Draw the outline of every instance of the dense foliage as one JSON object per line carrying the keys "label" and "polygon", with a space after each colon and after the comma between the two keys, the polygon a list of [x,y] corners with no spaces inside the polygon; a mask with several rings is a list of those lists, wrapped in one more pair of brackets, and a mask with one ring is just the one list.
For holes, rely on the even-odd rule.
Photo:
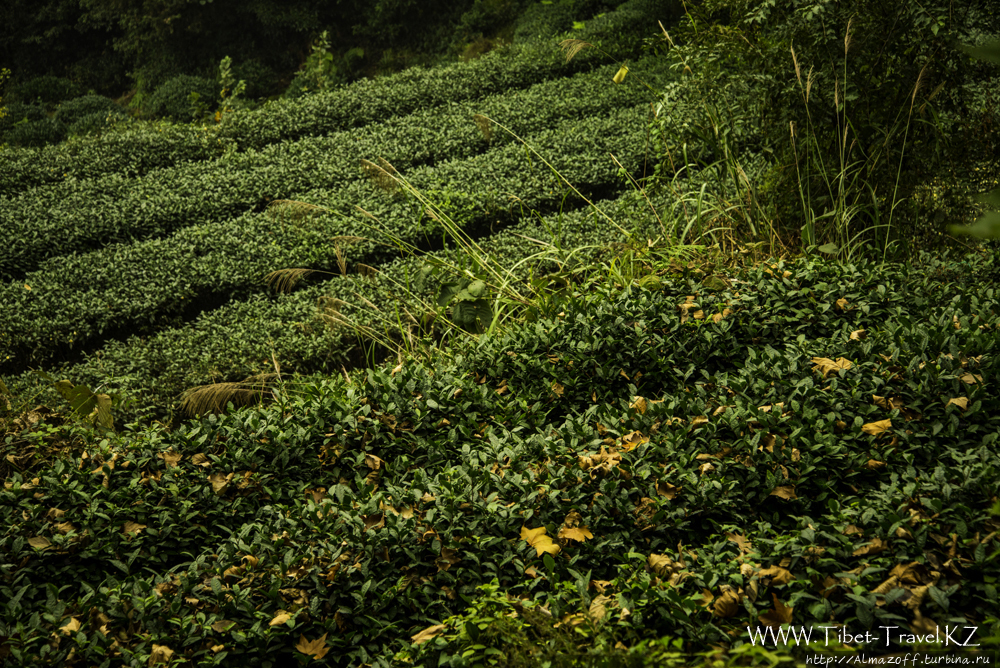
{"label": "dense foliage", "polygon": [[[996,90],[975,58],[1000,58],[983,36],[999,26],[979,4],[709,0],[691,3],[504,0],[248,3],[213,0],[45,0],[36,6],[16,0],[0,7],[12,30],[0,37],[0,56],[16,70],[0,104],[0,223],[6,239],[0,255],[0,661],[12,665],[168,665],[587,666],[807,665],[940,650],[982,664],[1000,641],[998,326],[1000,258],[991,244],[942,249],[944,223],[976,215],[975,201],[951,196],[958,179],[992,188]],[[877,639],[784,645],[767,634],[833,626]],[[972,648],[934,645],[940,628],[973,628]],[[440,58],[447,63],[355,80]],[[127,75],[138,90],[114,101]],[[1000,189],[979,202],[1000,207]],[[74,48],[79,66],[60,65]]]}

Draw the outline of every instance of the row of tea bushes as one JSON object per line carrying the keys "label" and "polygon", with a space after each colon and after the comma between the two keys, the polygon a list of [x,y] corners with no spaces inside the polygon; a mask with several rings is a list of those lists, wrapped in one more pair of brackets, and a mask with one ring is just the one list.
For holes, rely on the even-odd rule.
{"label": "row of tea bushes", "polygon": [[[465,158],[514,141],[508,134],[491,125],[479,127],[472,116],[482,113],[525,135],[551,128],[568,119],[584,119],[635,106],[649,97],[647,90],[636,81],[618,87],[609,82],[614,68],[604,67],[595,72],[492,96],[475,103],[446,105],[357,130],[273,145],[262,150],[233,154],[214,162],[187,163],[152,173],[138,180],[117,173],[89,181],[67,181],[56,187],[36,190],[16,199],[0,200],[0,220],[6,227],[11,243],[0,249],[0,276],[19,279],[49,258],[91,250],[108,244],[165,235],[186,227],[216,221],[264,206],[268,201],[300,196],[305,190],[319,186],[329,189],[358,178],[360,158],[389,157],[400,169],[452,159]],[[632,127],[622,127],[618,132],[637,133],[644,119],[637,119]],[[665,76],[649,75],[653,82],[665,81]]]}
{"label": "row of tea bushes", "polygon": [[[397,74],[357,82],[348,86],[296,100],[279,100],[256,110],[228,114],[220,126],[146,124],[125,126],[122,130],[41,149],[14,149],[5,151],[5,159],[0,166],[0,197],[22,194],[31,188],[68,179],[89,179],[108,174],[135,177],[188,160],[214,160],[227,150],[261,149],[267,145],[348,130],[452,102],[474,101],[500,90],[520,89],[606,64],[606,57],[587,50],[568,62],[553,40],[512,45],[474,60],[433,69],[413,68]],[[639,55],[643,37],[656,28],[655,13],[643,13],[652,3],[647,0],[634,0],[592,22],[577,37],[599,44],[604,51],[622,60]]]}
{"label": "row of tea bushes", "polygon": [[[281,264],[281,252],[275,253],[273,265],[265,261],[270,254],[263,243],[259,246],[266,259],[258,265],[242,251],[236,257],[261,272],[250,284],[255,293],[245,301],[232,301],[181,326],[163,328],[147,337],[133,336],[121,341],[110,341],[79,364],[64,366],[55,374],[95,387],[102,386],[138,397],[138,407],[156,405],[160,416],[173,407],[179,394],[189,387],[222,380],[235,381],[270,368],[273,353],[286,373],[338,372],[341,365],[355,366],[359,361],[353,337],[330,333],[316,313],[317,299],[322,296],[357,304],[356,291],[388,313],[394,308],[394,299],[381,287],[411,283],[407,279],[424,261],[404,258],[379,267],[381,273],[369,278],[353,272],[318,285],[301,287],[291,294],[261,293],[263,272],[301,264]],[[532,239],[551,240],[548,230],[556,231],[562,247],[572,249],[623,240],[619,230],[588,210],[576,210],[539,219],[528,217],[508,230],[480,240],[493,255],[505,264],[538,252],[539,246]],[[600,205],[611,218],[630,228],[634,223],[648,229],[653,224],[643,212],[644,203],[632,192],[618,200]],[[318,266],[329,266],[337,274],[335,254],[328,244],[316,243],[313,250],[299,249],[312,255]],[[12,389],[29,396],[43,387],[32,373],[7,379]],[[210,261],[197,267],[202,272],[224,282],[227,271],[216,273],[209,265],[216,261],[228,267],[224,252],[205,257]],[[362,325],[381,325],[362,312]],[[229,250],[236,253],[235,244],[247,240],[237,233]],[[454,258],[453,251],[436,251],[433,255]],[[193,282],[202,279],[198,270],[187,274]],[[530,265],[518,269],[524,277]]]}
{"label": "row of tea bushes", "polygon": [[[901,318],[889,321],[855,309],[856,324],[871,327],[865,340],[805,336],[758,342],[768,311],[743,309],[721,320],[688,318],[662,290],[622,289],[608,284],[460,355],[426,366],[415,361],[287,388],[277,405],[186,423],[173,432],[139,428],[69,452],[65,460],[39,463],[30,475],[12,474],[0,494],[0,548],[19,567],[0,581],[8,653],[20,664],[83,661],[135,666],[169,658],[227,666],[280,665],[308,655],[340,666],[397,661],[433,666],[454,647],[433,640],[419,648],[410,639],[431,626],[442,635],[490,583],[520,605],[543,604],[555,620],[632,645],[664,628],[698,647],[731,641],[764,614],[797,625],[919,628],[920,619],[957,619],[987,635],[996,627],[995,534],[1000,525],[989,509],[995,503],[1000,417],[998,339],[991,330],[937,325],[936,304],[903,302]],[[872,284],[909,291],[927,276],[881,267],[860,268],[837,286],[828,264],[806,261],[776,268],[815,288],[816,301],[798,316],[823,319],[828,298]],[[755,268],[735,290],[701,290],[706,309],[745,294],[764,304],[788,286]],[[980,356],[977,383],[952,379],[960,354]],[[992,300],[986,286],[967,286],[958,299],[967,304]],[[820,354],[851,361],[832,372],[814,367],[809,358]],[[743,364],[722,364],[712,350],[738,351]],[[666,285],[700,292],[689,275]],[[865,427],[888,420],[880,434]],[[889,575],[904,564],[907,579]],[[966,406],[949,401],[958,390]]]}
{"label": "row of tea bushes", "polygon": [[[245,215],[230,221],[189,227],[167,238],[129,245],[112,245],[98,252],[53,259],[21,281],[7,283],[0,291],[7,308],[0,316],[0,333],[9,341],[11,359],[0,360],[0,369],[14,371],[73,355],[73,346],[92,346],[102,338],[130,333],[148,333],[188,312],[191,303],[239,298],[261,288],[266,272],[286,266],[335,267],[337,251],[329,236],[371,236],[370,223],[358,208],[375,217],[386,230],[412,244],[430,244],[441,238],[440,225],[425,215],[419,202],[410,198],[389,195],[364,178],[338,188],[304,193],[303,200],[330,208],[336,215],[317,221],[314,233],[300,235],[291,221],[274,220],[266,213]],[[466,160],[453,160],[404,172],[415,187],[439,200],[461,224],[486,231],[499,217],[510,218],[510,194],[517,193],[520,206],[545,211],[557,210],[569,193],[537,158],[533,159],[520,144],[508,143]],[[607,154],[612,153],[631,172],[640,173],[646,149],[642,122],[646,109],[641,105],[605,116],[566,122],[530,136],[528,142],[562,172],[563,176],[583,191],[606,193],[622,188],[618,168]],[[344,251],[351,265],[358,261],[373,263],[385,257],[368,244]]]}

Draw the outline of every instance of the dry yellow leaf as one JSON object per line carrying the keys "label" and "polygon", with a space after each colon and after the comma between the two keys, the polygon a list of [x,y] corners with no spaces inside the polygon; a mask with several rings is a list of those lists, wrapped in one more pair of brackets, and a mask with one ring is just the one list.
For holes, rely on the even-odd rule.
{"label": "dry yellow leaf", "polygon": [[961,376],[960,380],[970,385],[983,382],[982,376],[978,374],[974,374],[966,373]]}
{"label": "dry yellow leaf", "polygon": [[886,410],[900,409],[903,408],[904,404],[901,398],[897,397],[888,398],[873,394],[872,397],[874,403],[878,406]]}
{"label": "dry yellow leaf", "polygon": [[558,396],[563,396],[564,392],[564,386],[557,382],[558,381],[553,381],[551,386],[551,390]]}
{"label": "dry yellow leaf", "polygon": [[383,468],[384,461],[378,457],[372,454],[366,453],[365,458],[365,465],[369,468],[373,470],[379,470]]}
{"label": "dry yellow leaf", "polygon": [[698,416],[691,420],[690,430],[694,430],[697,429],[710,421],[707,416],[701,415],[703,416]]}
{"label": "dry yellow leaf", "polygon": [[592,539],[593,535],[590,531],[588,527],[564,527],[559,531],[558,536],[561,540],[572,540],[582,542],[588,539]]}
{"label": "dry yellow leaf", "polygon": [[607,613],[607,607],[613,600],[613,598],[605,595],[599,595],[593,598],[588,612],[589,616],[596,622],[603,620]]}
{"label": "dry yellow leaf", "polygon": [[959,397],[955,398],[950,398],[946,405],[956,405],[964,411],[968,408],[969,400],[967,397]]}
{"label": "dry yellow leaf", "polygon": [[165,462],[167,468],[171,468],[176,467],[183,458],[181,454],[171,450],[169,451],[159,453],[159,455]]}
{"label": "dry yellow leaf", "polygon": [[324,633],[321,637],[313,641],[308,641],[304,635],[300,635],[299,641],[295,647],[296,650],[311,657],[316,660],[324,659],[330,648],[326,646],[326,639],[328,634]]}
{"label": "dry yellow leaf", "polygon": [[647,407],[647,401],[644,397],[638,396],[634,396],[632,402],[628,408],[638,410],[642,414],[646,413]]}
{"label": "dry yellow leaf", "polygon": [[864,467],[869,470],[875,470],[883,467],[886,465],[885,462],[873,459],[868,459]]}
{"label": "dry yellow leaf", "polygon": [[412,644],[419,645],[436,637],[446,628],[445,625],[434,625],[426,628],[417,634],[411,637]]}
{"label": "dry yellow leaf", "polygon": [[680,489],[680,488],[661,480],[657,485],[657,494],[663,496],[672,501],[676,496]]}
{"label": "dry yellow leaf", "polygon": [[169,664],[174,653],[174,651],[167,646],[155,644],[153,644],[151,653],[148,661],[148,665],[151,666],[162,664]]}
{"label": "dry yellow leaf", "polygon": [[59,631],[65,635],[78,631],[81,627],[81,623],[75,617],[71,617],[64,625],[60,627]]}
{"label": "dry yellow leaf", "polygon": [[841,357],[834,361],[828,358],[813,357],[810,361],[814,364],[813,371],[821,373],[824,378],[836,373],[842,369],[847,370],[851,369],[853,365],[850,361],[845,358]]}
{"label": "dry yellow leaf", "polygon": [[666,577],[670,575],[674,569],[675,563],[668,555],[650,554],[648,558],[648,565],[658,576]]}
{"label": "dry yellow leaf", "polygon": [[51,543],[46,537],[36,536],[28,539],[28,544],[32,547],[38,550],[42,551],[47,549],[51,547]]}
{"label": "dry yellow leaf", "polygon": [[862,427],[862,431],[867,434],[874,435],[880,435],[892,427],[890,418],[885,420],[883,420],[865,424]]}
{"label": "dry yellow leaf", "polygon": [[622,436],[622,447],[628,452],[645,443],[649,442],[649,438],[637,431],[634,431]]}
{"label": "dry yellow leaf", "polygon": [[791,572],[784,568],[777,566],[773,566],[768,568],[764,569],[759,572],[759,576],[763,578],[770,578],[770,583],[773,585],[778,586],[786,584],[791,581],[794,577]]}
{"label": "dry yellow leaf", "polygon": [[844,311],[848,310],[850,307],[848,300],[844,298],[839,298],[835,303],[838,310]]}
{"label": "dry yellow leaf", "polygon": [[739,548],[741,555],[753,551],[753,547],[751,541],[744,536],[727,532],[726,536],[728,540],[735,543]]}
{"label": "dry yellow leaf", "polygon": [[221,473],[210,474],[207,478],[210,483],[211,483],[214,493],[221,496],[225,491],[233,477],[234,473],[231,472],[225,475]]}
{"label": "dry yellow leaf", "polygon": [[888,544],[877,537],[875,537],[868,543],[856,549],[852,554],[854,556],[862,556],[880,553],[888,549]]}
{"label": "dry yellow leaf", "polygon": [[280,611],[277,615],[270,620],[269,627],[272,627],[284,624],[291,619],[292,615],[284,611]]}
{"label": "dry yellow leaf", "polygon": [[726,618],[731,617],[739,611],[742,598],[738,592],[728,587],[713,603],[712,611],[715,616]]}
{"label": "dry yellow leaf", "polygon": [[546,530],[544,526],[532,529],[522,526],[521,531],[521,540],[523,540],[536,549],[536,556],[540,556],[544,553],[548,553],[554,556],[558,554],[561,549],[559,545],[546,535]]}
{"label": "dry yellow leaf", "polygon": [[771,627],[779,627],[784,624],[790,624],[792,620],[793,607],[785,606],[783,602],[778,599],[777,595],[772,593],[772,597],[774,604],[774,609],[768,611],[758,617],[759,621],[764,624]]}
{"label": "dry yellow leaf", "polygon": [[770,492],[770,495],[786,500],[792,500],[797,499],[794,488],[793,486],[787,485],[785,486],[779,486]]}
{"label": "dry yellow leaf", "polygon": [[135,535],[146,528],[146,525],[131,521],[127,521],[123,526],[122,532],[129,535]]}
{"label": "dry yellow leaf", "polygon": [[851,332],[849,338],[851,340],[862,340],[867,337],[867,333],[865,329],[860,329]]}
{"label": "dry yellow leaf", "polygon": [[223,633],[227,631],[236,625],[235,622],[228,620],[220,620],[213,623],[211,627],[215,632]]}

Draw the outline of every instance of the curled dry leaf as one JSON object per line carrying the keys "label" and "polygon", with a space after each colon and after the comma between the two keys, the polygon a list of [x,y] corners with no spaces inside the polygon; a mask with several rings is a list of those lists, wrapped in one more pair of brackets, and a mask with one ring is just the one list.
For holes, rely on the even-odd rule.
{"label": "curled dry leaf", "polygon": [[181,454],[171,450],[169,451],[159,453],[159,457],[163,459],[167,468],[177,467],[183,458]]}
{"label": "curled dry leaf", "polygon": [[622,436],[621,441],[622,446],[628,453],[640,445],[648,443],[650,439],[638,431],[634,431]]}
{"label": "curled dry leaf", "polygon": [[634,396],[632,403],[629,404],[629,408],[637,410],[640,414],[644,414],[646,412],[648,405],[647,401],[644,397],[638,396]]}
{"label": "curled dry leaf", "polygon": [[300,635],[299,641],[295,647],[296,650],[311,657],[316,660],[324,659],[330,648],[326,646],[327,633],[325,633],[319,638],[309,642],[304,635]]}
{"label": "curled dry leaf", "polygon": [[864,328],[850,332],[849,340],[855,341],[858,340],[864,340],[867,336],[867,332]]}
{"label": "curled dry leaf", "polygon": [[559,545],[546,535],[546,531],[545,526],[532,529],[522,526],[520,538],[536,549],[536,556],[540,556],[545,553],[555,556],[559,553],[561,549]]}
{"label": "curled dry leaf", "polygon": [[230,472],[229,474],[216,473],[208,476],[207,478],[211,485],[215,494],[222,495],[225,491],[233,477],[234,473]]}
{"label": "curled dry leaf", "polygon": [[852,368],[853,364],[845,358],[841,357],[836,360],[832,360],[828,358],[812,357],[811,361],[814,365],[812,370],[821,374],[825,378],[837,373],[841,370],[848,370]]}
{"label": "curled dry leaf", "polygon": [[905,406],[901,398],[895,397],[888,398],[872,394],[872,398],[874,403],[878,406],[886,410],[901,409]]}
{"label": "curled dry leaf", "polygon": [[59,628],[60,632],[65,635],[79,631],[81,627],[81,623],[75,617],[71,617],[64,625]]}
{"label": "curled dry leaf", "polygon": [[791,572],[786,569],[779,566],[772,566],[762,570],[757,574],[762,578],[770,578],[770,584],[777,586],[784,585],[790,582],[794,577]]}
{"label": "curled dry leaf", "polygon": [[279,610],[277,615],[270,620],[269,627],[278,626],[284,624],[291,619],[292,615],[285,611]]}
{"label": "curled dry leaf", "polygon": [[872,435],[879,435],[891,428],[892,424],[890,419],[883,420],[869,423],[862,425],[862,431],[867,434]]}
{"label": "curled dry leaf", "polygon": [[129,535],[136,535],[147,527],[147,525],[131,521],[127,521],[123,526],[122,532]]}
{"label": "curled dry leaf", "polygon": [[593,535],[588,527],[564,527],[559,532],[557,537],[561,540],[571,540],[579,542],[582,542],[588,539],[592,539]]}
{"label": "curled dry leaf", "polygon": [[424,629],[415,635],[411,636],[411,642],[415,645],[420,645],[438,636],[446,628],[445,625],[434,625]]}
{"label": "curled dry leaf", "polygon": [[148,663],[149,666],[162,665],[168,665],[171,661],[174,651],[167,646],[163,645],[153,644]]}
{"label": "curled dry leaf", "polygon": [[714,600],[712,607],[713,615],[723,618],[732,617],[738,612],[741,606],[742,597],[737,591],[727,587],[719,597]]}
{"label": "curled dry leaf", "polygon": [[959,397],[955,398],[950,398],[945,406],[955,405],[963,410],[967,410],[969,403],[969,399],[966,397]]}
{"label": "curled dry leaf", "polygon": [[875,537],[868,543],[863,545],[852,552],[852,556],[862,556],[876,554],[880,553],[888,549],[888,544],[877,537]]}
{"label": "curled dry leaf", "polygon": [[784,624],[790,624],[792,620],[793,607],[785,606],[783,602],[778,599],[777,595],[772,593],[772,597],[774,604],[774,609],[768,611],[758,617],[759,621],[768,626],[777,628]]}
{"label": "curled dry leaf", "polygon": [[875,470],[883,467],[886,465],[885,462],[872,459],[868,459],[864,467],[869,470]]}
{"label": "curled dry leaf", "polygon": [[794,486],[786,485],[782,486],[779,486],[770,492],[770,496],[774,496],[786,500],[793,500],[798,498],[795,493]]}
{"label": "curled dry leaf", "polygon": [[551,388],[552,392],[561,397],[564,393],[564,386],[557,382],[558,381],[553,381]]}
{"label": "curled dry leaf", "polygon": [[673,500],[680,490],[680,488],[664,481],[659,481],[657,485],[657,491],[658,495],[666,497],[669,500]]}
{"label": "curled dry leaf", "polygon": [[841,299],[836,300],[835,304],[837,309],[842,311],[846,311],[850,309],[850,305],[847,299],[843,298],[839,298]]}
{"label": "curled dry leaf", "polygon": [[751,542],[747,537],[727,532],[726,538],[737,545],[741,554],[745,554],[753,551],[753,547]]}
{"label": "curled dry leaf", "polygon": [[611,597],[604,595],[598,595],[592,599],[588,612],[590,618],[596,622],[603,620],[607,613],[607,608],[614,599]]}

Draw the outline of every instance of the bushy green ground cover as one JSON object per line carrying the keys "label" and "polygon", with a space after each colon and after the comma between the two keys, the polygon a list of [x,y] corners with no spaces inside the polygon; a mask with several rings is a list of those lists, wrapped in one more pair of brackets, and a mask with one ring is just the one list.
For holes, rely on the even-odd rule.
{"label": "bushy green ground cover", "polygon": [[[976,626],[979,640],[997,635],[996,562],[998,435],[996,293],[951,262],[915,268],[857,267],[800,261],[723,272],[660,264],[646,288],[603,283],[536,314],[535,320],[427,365],[415,361],[283,388],[275,404],[186,424],[174,432],[137,428],[67,443],[58,459],[23,459],[0,494],[4,523],[18,528],[2,537],[3,550],[19,568],[4,584],[9,657],[20,662],[102,661],[143,663],[164,654],[205,665],[279,665],[306,655],[344,665],[410,659],[424,666],[467,652],[500,662],[521,629],[482,634],[451,616],[467,612],[473,625],[512,605],[582,629],[577,645],[606,648],[673,634],[697,651],[721,641],[747,640],[745,626],[771,621],[808,625],[839,623],[851,629],[938,623]],[[476,587],[492,584],[507,595],[478,600]]]}
{"label": "bushy green ground cover", "polygon": [[[921,256],[910,265],[868,261],[889,254],[890,234],[829,238],[830,230],[779,217],[766,199],[770,159],[749,125],[727,121],[697,75],[696,50],[676,50],[665,28],[655,59],[597,68],[596,50],[577,40],[527,58],[532,46],[503,51],[465,66],[411,72],[225,118],[217,130],[165,128],[165,140],[126,142],[154,130],[125,125],[88,144],[11,155],[19,185],[0,197],[0,222],[12,231],[1,257],[0,383],[0,659],[13,665],[199,665],[562,666],[811,665],[834,650],[901,663],[962,631],[944,650],[984,665],[1000,642],[998,452],[996,248]],[[655,2],[633,0],[577,32],[624,59],[644,38],[629,22],[649,19]],[[694,45],[725,27],[709,4],[686,20]],[[826,220],[829,202],[802,193],[803,212]],[[772,39],[739,19],[724,38]],[[809,648],[765,635],[779,630],[813,634]],[[789,247],[801,235],[805,258],[763,259]],[[830,642],[829,626],[869,639]],[[728,104],[753,101],[753,76]],[[651,107],[636,74],[659,91]],[[654,164],[658,179],[635,183]],[[842,216],[836,234],[854,231]]]}
{"label": "bushy green ground cover", "polygon": [[[122,131],[34,149],[7,149],[0,170],[0,196],[13,197],[33,187],[76,179],[90,179],[113,174],[132,178],[189,161],[215,160],[226,151],[260,150],[269,145],[354,129],[443,104],[475,100],[506,90],[524,89],[544,81],[562,78],[606,64],[601,58],[586,55],[567,63],[547,35],[545,39],[530,39],[472,60],[437,68],[411,68],[397,74],[367,80],[296,100],[278,100],[259,109],[226,114],[222,124],[210,127],[201,125],[137,124]],[[632,0],[588,23],[575,36],[591,41],[622,58],[639,56],[653,1]]]}

